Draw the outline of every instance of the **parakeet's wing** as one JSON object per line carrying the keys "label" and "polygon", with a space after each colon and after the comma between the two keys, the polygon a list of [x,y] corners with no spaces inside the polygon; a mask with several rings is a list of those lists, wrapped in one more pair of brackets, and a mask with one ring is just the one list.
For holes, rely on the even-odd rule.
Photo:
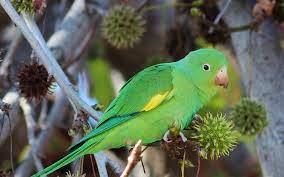
{"label": "parakeet's wing", "polygon": [[100,120],[98,126],[99,126],[108,120],[113,118],[117,118],[130,115],[139,113],[145,111],[149,111],[155,108],[161,104],[165,100],[169,99],[169,97],[173,88],[172,81],[172,67],[169,65],[161,64],[159,65],[152,66],[146,69],[134,76],[121,88],[119,96],[109,105],[104,114]]}
{"label": "parakeet's wing", "polygon": [[98,123],[97,127],[84,137],[77,143],[71,147],[71,150],[76,146],[99,134],[116,126],[126,121],[132,119],[136,115],[146,111],[149,111],[156,108],[165,101],[171,98],[172,94],[173,86],[172,82],[173,78],[172,73],[172,67],[168,64],[160,64],[149,67],[140,72],[127,81],[127,82],[121,89],[118,97],[114,99],[105,111],[104,115],[100,119]]}

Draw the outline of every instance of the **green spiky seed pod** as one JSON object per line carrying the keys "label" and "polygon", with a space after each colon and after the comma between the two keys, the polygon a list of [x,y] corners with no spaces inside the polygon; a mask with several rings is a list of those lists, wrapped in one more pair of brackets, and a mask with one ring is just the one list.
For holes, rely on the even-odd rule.
{"label": "green spiky seed pod", "polygon": [[138,42],[145,31],[145,21],[142,17],[138,12],[135,12],[135,9],[129,6],[125,5],[117,5],[112,8],[104,18],[102,24],[102,31],[104,38],[106,38],[109,43],[115,47],[120,48],[127,48],[131,47],[137,42]]}
{"label": "green spiky seed pod", "polygon": [[236,128],[241,134],[246,135],[255,135],[263,130],[264,127],[268,124],[268,120],[267,120],[265,107],[257,102],[248,98],[243,98],[233,109],[230,115],[230,119],[234,122]]}
{"label": "green spiky seed pod", "polygon": [[35,13],[36,9],[34,2],[34,0],[11,0],[11,2],[15,8],[18,12],[25,12],[25,13],[33,15]]}
{"label": "green spiky seed pod", "polygon": [[194,132],[194,136],[191,138],[197,141],[199,145],[198,145],[201,150],[200,155],[207,160],[208,156],[212,159],[218,159],[219,157],[229,155],[229,152],[234,148],[237,143],[238,135],[237,131],[233,130],[233,122],[226,119],[224,115],[220,114],[216,116],[212,116],[212,114],[207,114],[203,119],[201,122],[196,123],[193,127]]}

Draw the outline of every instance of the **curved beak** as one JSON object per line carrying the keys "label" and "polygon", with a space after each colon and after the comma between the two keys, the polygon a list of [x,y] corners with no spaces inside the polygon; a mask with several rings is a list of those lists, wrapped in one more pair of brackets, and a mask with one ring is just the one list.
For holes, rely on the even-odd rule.
{"label": "curved beak", "polygon": [[227,88],[228,86],[229,80],[226,68],[224,67],[220,69],[215,77],[214,83],[216,84],[214,85],[220,86],[224,86],[222,87]]}

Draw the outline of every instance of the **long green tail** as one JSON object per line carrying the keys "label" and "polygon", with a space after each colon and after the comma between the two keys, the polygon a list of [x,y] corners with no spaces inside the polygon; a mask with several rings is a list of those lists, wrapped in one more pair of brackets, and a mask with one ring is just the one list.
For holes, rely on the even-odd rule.
{"label": "long green tail", "polygon": [[73,150],[72,152],[64,157],[58,161],[51,165],[39,172],[31,176],[32,177],[38,177],[45,176],[53,172],[66,165],[67,165],[78,158],[86,154],[87,151],[90,146],[90,144],[89,143],[85,143],[85,144],[78,148]]}

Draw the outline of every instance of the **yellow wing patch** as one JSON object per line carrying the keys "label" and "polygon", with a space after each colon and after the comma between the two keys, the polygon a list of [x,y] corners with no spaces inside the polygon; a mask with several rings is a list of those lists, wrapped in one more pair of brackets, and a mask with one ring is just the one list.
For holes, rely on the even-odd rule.
{"label": "yellow wing patch", "polygon": [[143,107],[142,111],[148,111],[153,109],[157,107],[160,103],[166,99],[170,92],[171,91],[168,91],[163,94],[157,94],[151,98],[151,100]]}

